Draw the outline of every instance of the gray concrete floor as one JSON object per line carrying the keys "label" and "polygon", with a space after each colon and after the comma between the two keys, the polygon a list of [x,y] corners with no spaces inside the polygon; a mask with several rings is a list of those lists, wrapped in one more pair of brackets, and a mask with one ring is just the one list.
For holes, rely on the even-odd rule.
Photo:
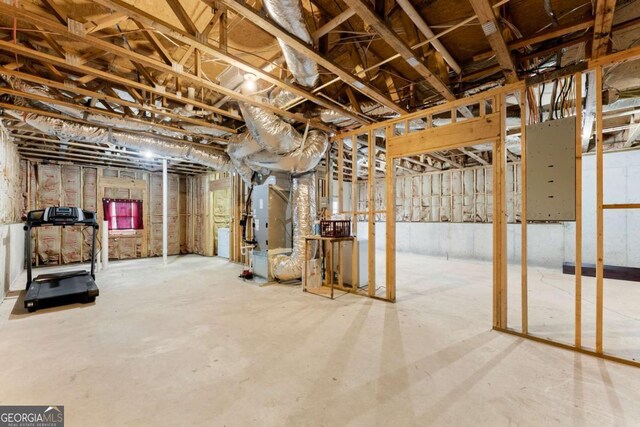
{"label": "gray concrete floor", "polygon": [[[21,300],[8,298],[0,306],[0,404],[64,404],[68,426],[131,425],[272,425],[421,425],[640,425],[640,370],[511,336],[491,331],[491,264],[478,262],[450,261],[407,254],[398,254],[398,304],[390,304],[348,294],[333,301],[301,292],[300,288],[280,285],[259,288],[237,278],[241,268],[222,260],[196,256],[172,257],[167,268],[157,259],[115,262],[97,277],[101,292],[96,304],[68,306],[29,314],[20,308]],[[547,312],[536,325],[553,329]]]}

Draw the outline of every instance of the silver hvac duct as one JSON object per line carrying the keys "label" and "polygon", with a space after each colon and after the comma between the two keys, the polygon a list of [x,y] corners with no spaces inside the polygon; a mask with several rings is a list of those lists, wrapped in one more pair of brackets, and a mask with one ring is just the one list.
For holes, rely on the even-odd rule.
{"label": "silver hvac duct", "polygon": [[305,173],[315,169],[325,152],[328,146],[328,137],[326,133],[318,130],[311,130],[308,134],[307,139],[305,144],[292,153],[283,156],[270,153],[264,150],[260,152],[253,154],[245,158],[245,163],[254,170],[263,169],[280,172],[287,172],[295,174]]}
{"label": "silver hvac duct", "polygon": [[292,125],[286,122],[276,115],[263,109],[240,103],[240,108],[248,130],[260,147],[268,152],[281,155],[289,153],[299,148],[302,142],[302,136],[295,129]]}
{"label": "silver hvac duct", "polygon": [[292,214],[293,228],[293,248],[290,256],[284,255],[277,255],[272,259],[271,266],[274,277],[281,280],[289,280],[301,278],[305,259],[310,258],[315,254],[315,246],[310,245],[308,254],[304,254],[304,241],[303,236],[312,234],[312,225],[317,213],[316,208],[316,180],[315,173],[311,173],[301,176],[293,176],[292,187],[291,203],[293,210]]}
{"label": "silver hvac duct", "polygon": [[[301,6],[299,0],[264,0],[263,3],[268,15],[283,28],[308,44],[312,46],[312,39],[305,23]],[[280,39],[278,41],[289,69],[298,83],[307,87],[314,87],[319,78],[318,68],[317,63],[289,46]]]}
{"label": "silver hvac duct", "polygon": [[206,145],[197,145],[185,143],[177,143],[157,138],[88,125],[47,117],[32,113],[24,115],[20,112],[13,110],[6,110],[6,113],[24,122],[46,134],[57,136],[62,139],[109,144],[109,143],[136,150],[150,150],[157,154],[164,156],[181,158],[210,167],[221,172],[230,172],[231,166],[228,156]]}
{"label": "silver hvac duct", "polygon": [[[159,127],[153,123],[146,123],[93,113],[87,113],[75,108],[60,105],[55,103],[38,100],[37,102],[50,108],[73,117],[102,125],[135,131],[153,132],[163,136],[174,138],[183,138],[185,133]],[[0,73],[0,78],[4,79],[13,89],[47,98],[54,98],[46,88],[33,86],[17,78]],[[204,126],[181,124],[182,128],[188,131],[210,136],[221,137],[230,133]],[[190,110],[185,110],[183,115],[188,116],[192,115]]]}

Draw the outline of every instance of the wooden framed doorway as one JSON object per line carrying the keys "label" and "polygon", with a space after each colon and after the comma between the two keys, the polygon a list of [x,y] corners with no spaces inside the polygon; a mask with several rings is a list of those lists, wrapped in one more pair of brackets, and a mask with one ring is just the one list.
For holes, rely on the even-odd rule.
{"label": "wooden framed doorway", "polygon": [[[396,182],[396,162],[403,157],[423,155],[439,151],[461,148],[481,143],[488,143],[492,144],[493,172],[493,235],[494,239],[493,254],[493,326],[497,328],[506,327],[507,317],[507,296],[506,209],[505,174],[506,162],[505,137],[505,92],[474,102],[479,104],[477,116],[467,117],[459,121],[460,110],[472,111],[467,106],[451,108],[450,113],[451,121],[449,125],[438,127],[428,127],[420,132],[410,133],[408,123],[404,128],[406,133],[388,138],[387,143],[386,173],[387,193],[388,200],[395,200]],[[386,226],[387,263],[386,278],[389,299],[395,302],[396,278],[396,203],[387,203]],[[433,115],[443,112],[435,108],[426,118],[427,125],[431,123]]]}

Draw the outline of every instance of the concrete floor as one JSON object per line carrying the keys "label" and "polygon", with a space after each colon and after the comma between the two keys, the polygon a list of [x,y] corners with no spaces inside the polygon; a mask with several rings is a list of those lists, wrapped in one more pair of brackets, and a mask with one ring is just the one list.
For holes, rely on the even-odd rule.
{"label": "concrete floor", "polygon": [[223,260],[195,256],[173,257],[165,269],[158,258],[114,263],[97,277],[101,292],[96,304],[71,306],[26,314],[19,299],[7,299],[0,306],[0,404],[65,404],[67,426],[138,425],[364,425],[639,425],[640,419],[640,370],[491,331],[491,264],[476,262],[450,261],[407,254],[398,254],[398,304],[390,304],[348,294],[333,301],[301,292],[300,287],[282,286],[256,287],[237,278],[240,268]]}

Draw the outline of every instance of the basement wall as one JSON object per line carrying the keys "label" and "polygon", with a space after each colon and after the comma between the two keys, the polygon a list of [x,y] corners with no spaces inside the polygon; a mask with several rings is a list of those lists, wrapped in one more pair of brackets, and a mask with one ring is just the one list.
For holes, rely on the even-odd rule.
{"label": "basement wall", "polygon": [[[25,211],[60,205],[75,206],[98,212],[98,220],[102,227],[102,198],[143,199],[144,230],[131,230],[111,231],[109,238],[109,259],[126,259],[162,255],[162,174],[136,170],[38,163],[22,160],[23,188],[28,200]],[[34,231],[34,265],[75,263],[90,260],[91,232],[87,228],[84,232],[78,227],[44,227]],[[171,255],[187,253],[182,232],[185,228],[187,212],[180,209],[186,205],[179,198],[185,194],[180,191],[181,182],[186,182],[187,177],[169,173],[168,251]]]}
{"label": "basement wall", "polygon": [[[475,183],[482,182],[482,187],[461,185],[459,204],[456,200],[456,190],[433,188],[433,182],[456,183],[456,179],[435,178],[433,173],[428,181],[424,175],[398,178],[396,206],[398,207],[396,248],[399,253],[408,252],[441,257],[490,261],[492,257],[492,227],[490,211],[483,209],[491,206],[491,186],[477,176],[491,177],[490,168],[473,168],[471,173],[454,172],[449,175],[475,176]],[[563,262],[573,262],[575,258],[575,222],[528,224],[528,265],[561,269]],[[640,210],[610,210],[605,212],[604,234],[605,238],[605,263],[619,266],[640,267]],[[604,174],[604,203],[640,203],[640,150],[605,153]],[[596,229],[595,190],[595,156],[586,154],[583,158],[583,263],[595,263]],[[519,164],[508,169],[507,182],[507,202],[509,207],[507,232],[508,262],[520,263],[521,227],[519,222],[520,212]],[[378,214],[376,220],[376,249],[385,250],[385,230],[384,214]],[[358,224],[358,238],[367,240],[368,224],[362,216]],[[350,195],[351,183],[345,183],[344,190],[345,197],[344,204],[346,211],[351,206]],[[367,204],[361,193],[367,187],[359,184],[359,209],[366,209]],[[376,192],[376,204],[385,199]],[[465,188],[473,188],[473,192],[465,193]],[[334,197],[338,186],[334,185]],[[468,215],[474,212],[484,215]],[[431,222],[425,222],[425,218],[430,218]],[[452,217],[458,222],[450,222]],[[375,209],[381,209],[382,204]]]}
{"label": "basement wall", "polygon": [[2,125],[2,121],[0,119],[0,303],[6,295],[11,284],[20,274],[23,270],[24,264],[24,234],[21,218],[23,199],[20,182],[20,160],[17,148],[9,139],[8,133]]}

